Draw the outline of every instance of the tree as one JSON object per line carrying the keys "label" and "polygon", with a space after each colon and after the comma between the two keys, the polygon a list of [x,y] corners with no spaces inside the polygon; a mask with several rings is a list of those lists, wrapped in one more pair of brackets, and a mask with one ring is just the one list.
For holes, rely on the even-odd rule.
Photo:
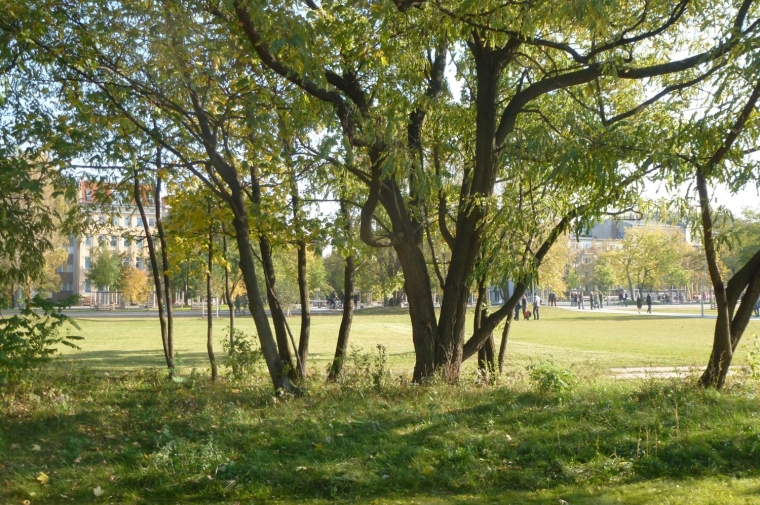
{"label": "tree", "polygon": [[133,301],[140,302],[146,300],[151,291],[150,285],[146,271],[132,266],[128,266],[121,270],[119,282],[119,290],[121,291],[124,301],[128,304]]}
{"label": "tree", "polygon": [[[230,12],[217,13],[272,72],[333,110],[349,152],[345,166],[369,192],[361,211],[360,236],[370,246],[395,248],[404,271],[404,289],[409,302],[416,358],[413,380],[421,381],[439,369],[453,382],[457,379],[462,361],[478,352],[497,324],[511,311],[553,243],[582,216],[587,220],[625,198],[624,190],[646,174],[646,170],[620,171],[618,162],[589,155],[589,143],[559,129],[550,117],[557,102],[571,96],[595,139],[617,155],[631,143],[616,137],[621,131],[634,135],[636,128],[629,129],[641,112],[665,96],[701,81],[750,35],[754,25],[744,26],[751,0],[736,9],[730,3],[716,8],[713,29],[722,34],[716,46],[682,59],[677,56],[682,35],[701,22],[701,11],[689,1],[645,3],[577,11],[568,4],[536,6],[496,3],[458,4],[406,1],[394,3],[337,2],[304,9],[301,4],[284,2],[273,8],[256,2],[236,0]],[[539,182],[550,181],[560,198],[582,192],[581,199],[566,199],[549,221],[555,226],[541,227],[534,246],[528,246],[514,296],[501,309],[489,315],[467,343],[464,337],[466,305],[477,260],[490,222],[497,180],[517,180],[519,160],[535,157],[538,143],[565,135],[576,150],[573,157],[551,167],[544,163],[545,176],[532,179],[523,195],[540,194]],[[451,251],[451,264],[444,279],[441,318],[436,318],[423,244],[428,212],[438,200],[438,229]],[[459,49],[457,65],[466,84],[465,100],[456,119],[446,117],[453,107],[446,103],[444,71],[451,47]],[[434,161],[438,148],[463,149],[469,158],[447,178],[446,167]],[[456,131],[475,132],[470,136],[436,138],[434,128],[426,125],[426,116],[438,114]],[[523,141],[522,129],[533,115],[543,119],[544,133],[532,143]],[[649,99],[623,83],[645,79],[661,84],[662,90]],[[377,220],[380,205],[388,218],[389,226]],[[572,18],[572,33],[563,23]]]}
{"label": "tree", "polygon": [[608,290],[617,284],[617,277],[611,264],[608,258],[603,258],[596,262],[594,270],[594,282],[597,287],[603,291],[607,291]]}
{"label": "tree", "polygon": [[114,252],[105,244],[101,244],[100,246],[94,249],[90,270],[86,273],[86,277],[89,282],[99,290],[109,291],[111,287],[117,287],[120,277],[120,268],[121,262],[119,256]]}
{"label": "tree", "polygon": [[636,287],[640,292],[660,288],[669,273],[674,272],[674,266],[682,264],[683,254],[683,245],[685,238],[679,231],[650,225],[628,228],[620,244],[620,248],[609,250],[602,255],[602,261],[610,266],[614,272],[620,284],[627,285],[633,296]]}

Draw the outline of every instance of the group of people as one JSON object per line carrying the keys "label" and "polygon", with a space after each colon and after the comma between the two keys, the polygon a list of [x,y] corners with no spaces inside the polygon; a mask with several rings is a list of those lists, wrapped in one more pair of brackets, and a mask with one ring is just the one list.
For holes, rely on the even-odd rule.
{"label": "group of people", "polygon": [[[533,311],[528,310],[529,299],[527,294],[524,294],[520,303],[516,305],[514,313],[514,320],[520,320],[521,314],[524,320],[528,320],[532,317],[534,321],[540,319],[540,307],[543,300],[536,292],[533,296]],[[557,294],[551,291],[548,296],[548,300],[549,306],[557,307]]]}
{"label": "group of people", "polygon": [[[591,291],[588,296],[591,310],[604,308],[603,295],[601,291]],[[583,292],[572,292],[570,296],[571,303],[571,307],[577,307],[580,309],[585,309],[584,296]]]}

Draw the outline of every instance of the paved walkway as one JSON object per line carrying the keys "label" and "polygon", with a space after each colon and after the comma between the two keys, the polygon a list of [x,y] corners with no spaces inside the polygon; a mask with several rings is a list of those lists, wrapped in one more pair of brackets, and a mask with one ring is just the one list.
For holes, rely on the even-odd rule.
{"label": "paved walkway", "polygon": [[[641,314],[639,314],[634,305],[632,309],[631,304],[627,307],[611,306],[606,306],[602,309],[589,309],[586,303],[587,308],[581,309],[567,305],[559,305],[555,308],[576,311],[609,313],[632,316],[646,317],[659,316],[683,318],[702,318],[701,313],[679,312],[668,312],[668,308],[697,308],[700,306],[690,305],[675,305],[653,306],[653,314],[646,314],[646,306],[642,308]],[[704,318],[709,318],[714,319],[718,316],[706,306]]]}

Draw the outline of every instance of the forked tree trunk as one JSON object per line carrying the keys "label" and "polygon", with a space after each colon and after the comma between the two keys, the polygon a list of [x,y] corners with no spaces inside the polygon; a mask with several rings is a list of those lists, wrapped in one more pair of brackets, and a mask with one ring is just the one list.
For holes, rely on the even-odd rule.
{"label": "forked tree trunk", "polygon": [[[346,256],[344,272],[344,296],[342,320],[340,325],[334,358],[328,376],[328,380],[335,381],[339,378],[348,349],[348,345],[354,309],[354,299],[355,267],[353,254]],[[345,201],[341,201],[340,206],[342,216],[344,220],[344,231],[347,238],[351,236],[351,229],[350,216]]]}
{"label": "forked tree trunk", "polygon": [[[481,376],[489,384],[494,378],[490,376],[495,372],[494,351],[493,338],[492,334],[478,351],[478,369]],[[473,335],[480,327],[482,321],[486,318],[488,313],[486,297],[487,295],[487,288],[485,285],[485,279],[481,278],[478,282],[478,293],[477,302],[475,310]]]}
{"label": "forked tree trunk", "polygon": [[[698,170],[696,179],[699,196],[706,260],[711,282],[713,286],[718,313],[715,326],[713,344],[708,364],[700,379],[700,385],[720,389],[724,386],[736,348],[751,318],[753,307],[760,294],[760,250],[724,285],[718,265],[718,260],[713,233],[713,223],[709,203],[709,197],[706,180],[702,172]],[[744,295],[736,311],[736,305],[743,291]]]}
{"label": "forked tree trunk", "polygon": [[215,382],[218,378],[218,370],[213,347],[213,330],[212,307],[212,290],[211,277],[213,266],[213,231],[211,225],[211,202],[209,199],[208,206],[209,224],[208,247],[208,260],[206,277],[207,297],[207,351],[209,358],[211,369],[211,380]]}
{"label": "forked tree trunk", "polygon": [[155,250],[155,246],[147,217],[142,202],[142,188],[140,183],[138,171],[134,170],[134,186],[133,193],[134,199],[142,220],[147,244],[156,294],[156,301],[158,306],[159,318],[162,340],[163,349],[166,363],[169,370],[169,377],[172,378],[174,371],[174,360],[173,347],[169,341],[167,324],[164,312],[164,308],[161,284],[161,277]]}
{"label": "forked tree trunk", "polygon": [[[288,369],[288,375],[294,381],[299,375],[298,369],[294,364],[290,349],[284,313],[276,295],[276,278],[270,242],[264,234],[260,232],[259,243],[268,304],[274,327],[278,350],[281,358]],[[250,172],[252,183],[252,198],[255,205],[261,205],[261,197],[260,184],[257,171],[255,166],[251,166]]]}

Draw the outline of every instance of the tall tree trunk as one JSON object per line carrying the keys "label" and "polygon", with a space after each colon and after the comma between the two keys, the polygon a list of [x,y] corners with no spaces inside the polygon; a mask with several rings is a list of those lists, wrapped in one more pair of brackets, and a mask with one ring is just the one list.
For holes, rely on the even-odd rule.
{"label": "tall tree trunk", "polygon": [[155,251],[155,246],[145,211],[142,202],[141,186],[139,178],[139,174],[137,170],[134,171],[134,186],[133,195],[143,223],[143,228],[145,232],[151,266],[156,294],[156,300],[158,307],[163,349],[166,363],[169,370],[169,377],[172,378],[174,371],[174,359],[173,348],[169,345],[167,325],[166,319],[164,313],[163,300],[161,284],[161,278]]}
{"label": "tall tree trunk", "polygon": [[208,204],[209,224],[208,247],[208,259],[206,279],[207,295],[207,350],[211,367],[211,379],[215,382],[218,378],[218,370],[213,347],[213,330],[212,307],[212,286],[211,281],[213,265],[213,233],[211,217],[211,201],[209,200]]}
{"label": "tall tree trunk", "polygon": [[[328,380],[333,381],[337,380],[341,373],[347,351],[354,310],[354,296],[355,270],[354,258],[353,254],[349,254],[345,259],[344,278],[344,294],[343,311],[341,323],[339,330],[335,353],[328,377]],[[347,208],[347,204],[342,200],[340,205],[342,214],[344,221],[344,229],[347,239],[351,234],[351,229],[350,216]]]}
{"label": "tall tree trunk", "polygon": [[[276,278],[270,242],[264,233],[259,233],[259,242],[263,271],[265,278],[266,291],[268,304],[274,327],[278,350],[281,358],[288,368],[288,375],[294,381],[299,375],[298,369],[294,364],[290,349],[284,313],[276,295]],[[252,165],[250,171],[252,182],[252,197],[254,205],[261,206],[261,197],[260,184],[256,167]]]}
{"label": "tall tree trunk", "polygon": [[[301,306],[301,324],[298,347],[298,355],[305,375],[308,370],[307,366],[308,360],[310,333],[310,304],[308,284],[306,244],[302,239],[297,242],[297,262],[298,274],[299,298]],[[295,202],[297,195],[294,195],[294,215],[297,213],[297,202]]]}
{"label": "tall tree trunk", "polygon": [[453,241],[451,264],[447,275],[441,307],[441,316],[438,329],[438,345],[436,351],[436,367],[442,369],[448,381],[457,382],[463,358],[464,330],[469,289],[468,280],[480,250],[483,228],[483,218],[486,212],[482,199],[491,196],[495,182],[494,164],[495,160],[496,109],[499,78],[505,62],[505,54],[490,47],[487,42],[477,39],[470,46],[475,60],[477,76],[477,97],[475,163],[470,185],[463,183],[456,226],[456,236]]}
{"label": "tall tree trunk", "polygon": [[162,180],[160,175],[161,161],[161,148],[157,149],[157,173],[155,199],[156,226],[161,248],[162,267],[163,277],[163,290],[161,294],[164,298],[166,310],[167,338],[167,345],[169,354],[174,357],[173,334],[173,304],[169,271],[170,267],[168,257],[168,249],[163,227],[162,215],[161,212],[162,208],[161,191]]}
{"label": "tall tree trunk", "polygon": [[[231,293],[229,275],[229,268],[225,266],[225,295],[229,312],[229,340],[231,348],[234,344],[234,338],[235,316],[233,302],[231,298]],[[227,237],[223,234],[222,239],[224,260],[228,263]]]}

